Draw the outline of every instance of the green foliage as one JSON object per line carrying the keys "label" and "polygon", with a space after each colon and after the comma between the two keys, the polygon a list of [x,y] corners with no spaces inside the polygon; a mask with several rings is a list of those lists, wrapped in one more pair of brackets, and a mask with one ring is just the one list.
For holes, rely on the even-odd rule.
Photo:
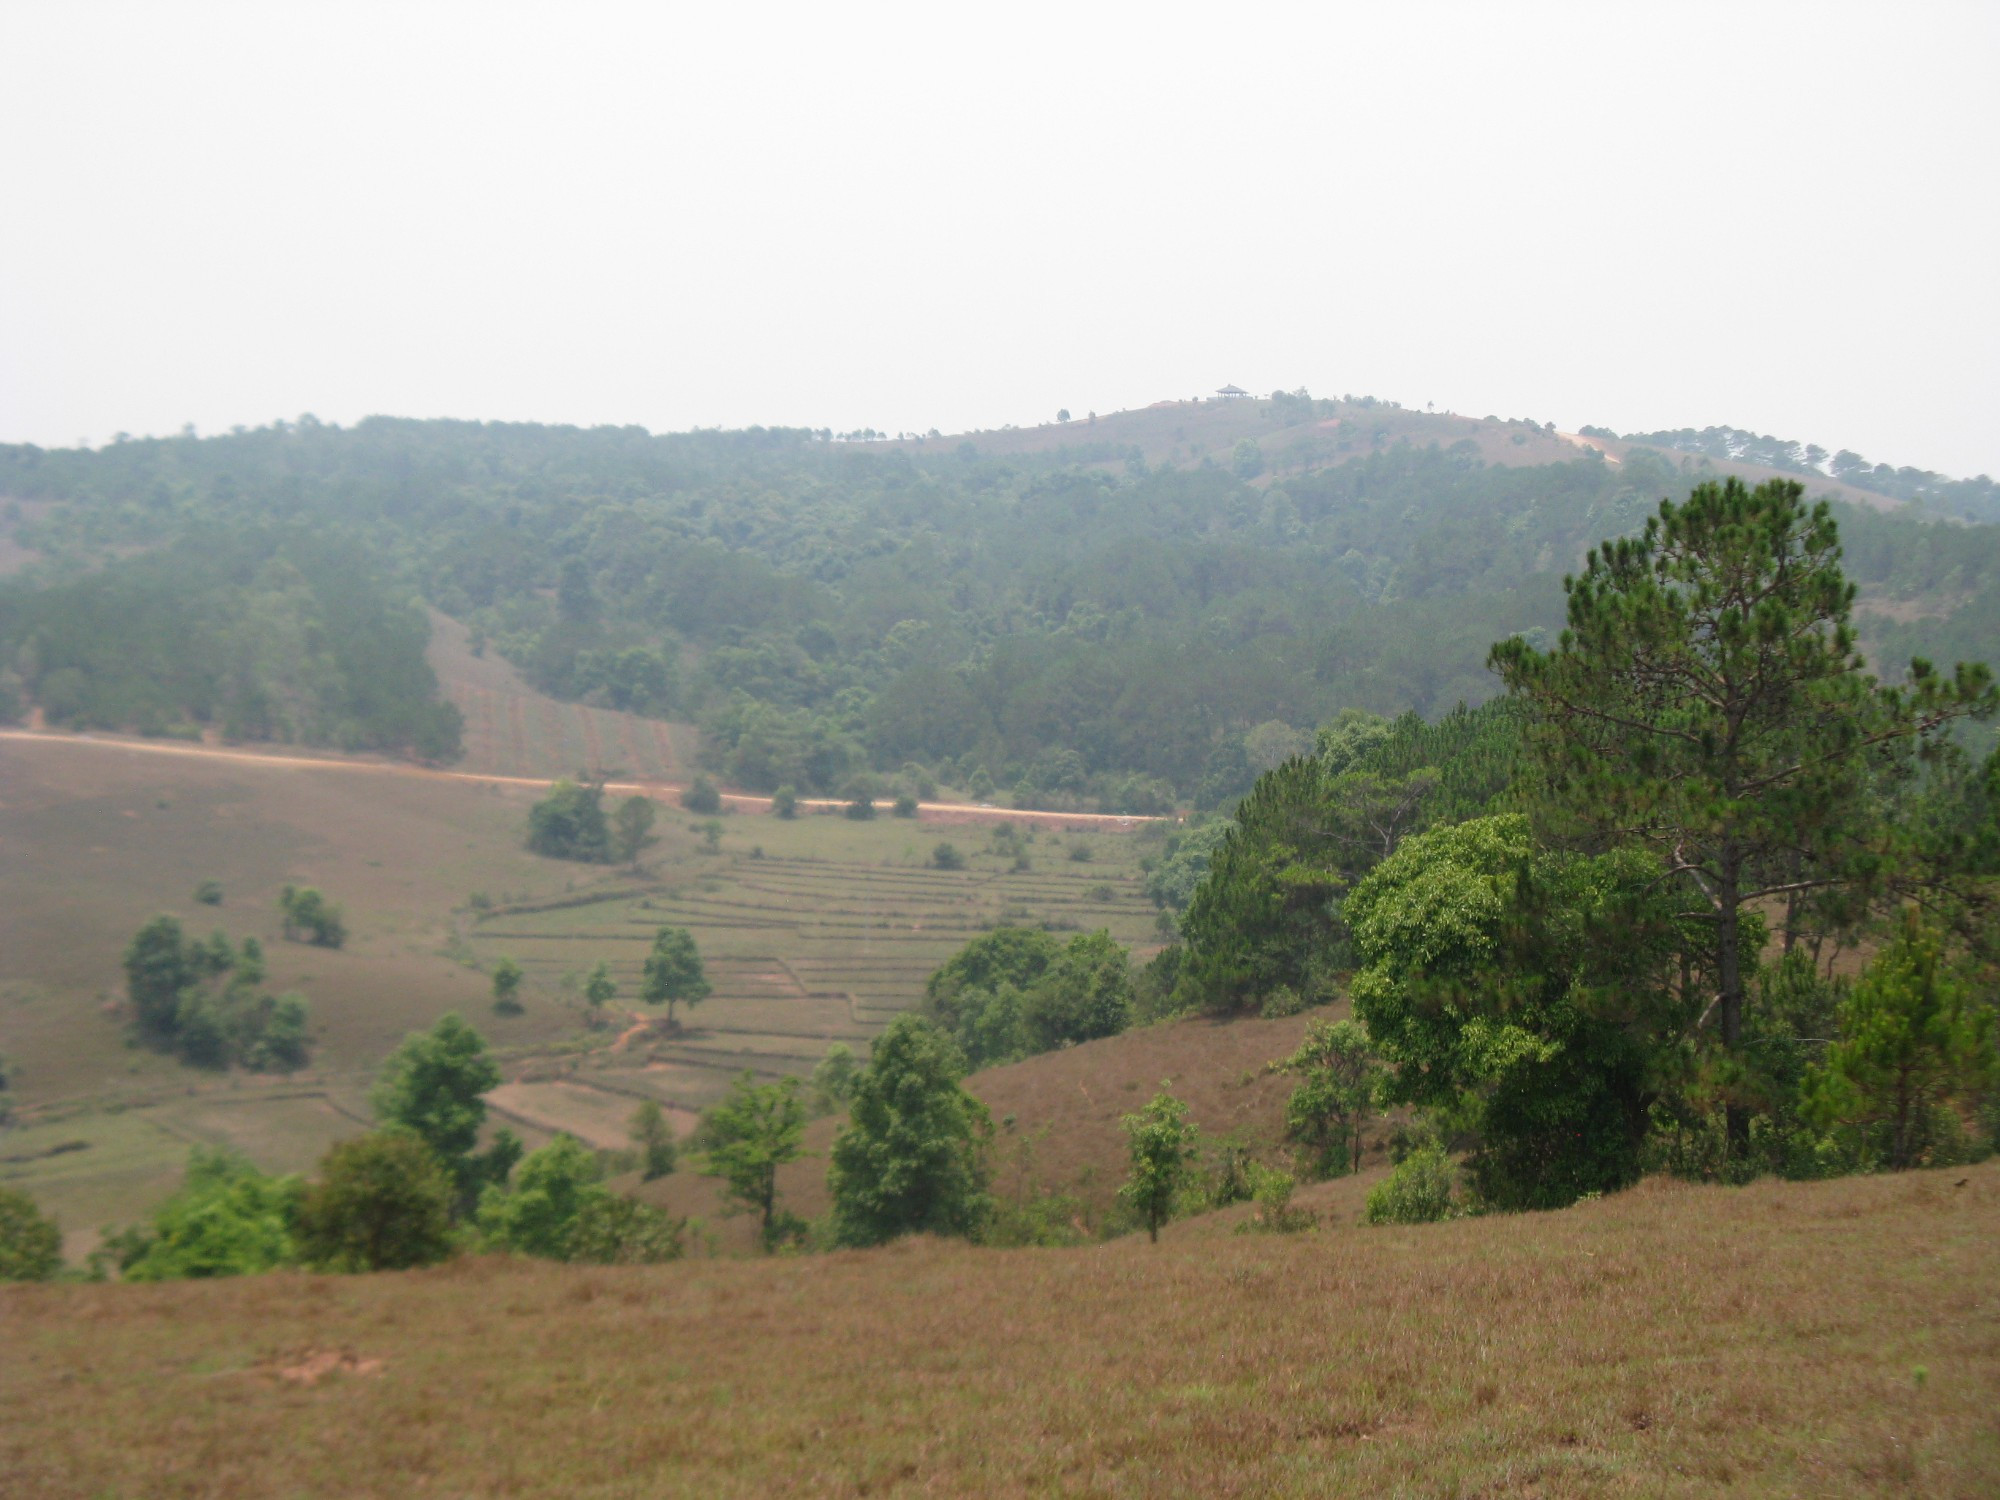
{"label": "green foliage", "polygon": [[[1590,551],[1583,574],[1567,581],[1569,626],[1551,653],[1516,637],[1494,647],[1492,665],[1529,712],[1530,738],[1547,794],[1573,824],[1587,831],[1648,841],[1659,853],[1663,869],[1709,909],[1703,958],[1717,980],[1716,1040],[1732,1063],[1745,1047],[1747,1002],[1758,951],[1747,915],[1760,900],[1808,896],[1839,922],[1835,898],[1868,899],[1900,863],[1902,837],[1887,796],[1955,720],[1992,713],[1996,694],[1987,669],[1963,663],[1949,679],[1922,660],[1912,661],[1905,688],[1885,688],[1866,672],[1850,619],[1856,590],[1841,571],[1837,527],[1826,503],[1807,508],[1797,482],[1776,480],[1750,489],[1733,479],[1696,486],[1684,504],[1663,503],[1641,534]],[[1747,1149],[1750,1109],[1738,1100],[1727,1107],[1732,1149]]]}
{"label": "green foliage", "polygon": [[1470,1112],[1483,1143],[1469,1165],[1482,1196],[1500,1207],[1556,1207],[1586,1192],[1613,1190],[1635,1178],[1660,1075],[1699,1001],[1675,981],[1689,916],[1648,855],[1628,850],[1595,857],[1547,853],[1536,848],[1525,816],[1503,815],[1436,829],[1410,839],[1357,886],[1345,905],[1361,967],[1351,986],[1355,1012],[1393,1072],[1383,1085],[1386,1100]]}
{"label": "green foliage", "polygon": [[354,543],[311,530],[273,524],[255,505],[225,521],[210,507],[162,530],[153,505],[133,506],[121,529],[144,548],[39,588],[20,582],[0,589],[0,659],[19,669],[27,696],[63,727],[191,735],[207,725],[234,739],[275,740],[450,760],[459,754],[460,714],[441,698],[425,653],[430,624],[371,556]]}
{"label": "green foliage", "polygon": [[560,1260],[569,1258],[571,1233],[584,1206],[595,1198],[609,1196],[601,1186],[602,1167],[594,1153],[568,1134],[557,1134],[548,1144],[522,1158],[510,1184],[487,1184],[478,1202],[477,1223],[482,1240],[492,1248],[531,1256]]}
{"label": "green foliage", "polygon": [[30,1197],[14,1189],[0,1187],[0,1282],[49,1280],[58,1272],[62,1263],[61,1233],[55,1221],[43,1215]]}
{"label": "green foliage", "polygon": [[346,934],[342,909],[327,900],[321,892],[312,887],[298,888],[288,885],[281,891],[280,900],[283,934],[289,939],[317,946],[337,949],[344,945]]}
{"label": "green foliage", "polygon": [[663,926],[657,930],[653,944],[643,966],[641,1000],[650,1005],[667,1004],[669,1025],[673,1023],[675,1005],[697,1005],[712,992],[693,935],[686,928]]}
{"label": "green foliage", "polygon": [[791,784],[784,784],[777,787],[771,798],[771,812],[781,819],[792,819],[797,817],[798,799],[796,790]]}
{"label": "green foliage", "polygon": [[1297,1184],[1291,1173],[1267,1167],[1253,1161],[1248,1164],[1251,1200],[1257,1205],[1252,1213],[1236,1226],[1235,1233],[1300,1233],[1317,1227],[1318,1218],[1314,1212],[1294,1204],[1292,1200]]}
{"label": "green foliage", "polygon": [[941,841],[932,852],[931,863],[934,868],[943,871],[957,871],[965,868],[965,858],[959,849],[950,841]]}
{"label": "green foliage", "polygon": [[607,863],[612,857],[611,833],[603,809],[601,784],[580,784],[564,777],[553,783],[547,796],[535,803],[530,811],[527,848],[542,856],[589,863]]}
{"label": "green foliage", "polygon": [[247,938],[239,952],[219,930],[205,940],[189,939],[176,918],[163,915],[142,926],[124,955],[128,994],[140,1040],[160,1050],[176,1052],[191,1065],[214,1068],[238,1065],[258,1071],[292,1072],[309,1060],[309,1019],[305,998],[291,991],[274,997],[257,991],[266,973],[260,944]]}
{"label": "green foliage", "polygon": [[305,1191],[297,1216],[297,1242],[300,1258],[316,1269],[346,1272],[397,1270],[432,1264],[451,1256],[455,1247],[451,1218],[454,1190],[452,1178],[421,1139],[405,1130],[379,1131],[338,1143],[320,1161],[317,1180]]}
{"label": "green foliage", "polygon": [[722,806],[721,794],[713,781],[704,775],[697,775],[681,794],[681,804],[687,810],[703,816],[718,814]]}
{"label": "green foliage", "polygon": [[873,819],[877,814],[873,796],[864,791],[855,794],[847,803],[843,809],[843,815],[852,820],[864,821]]}
{"label": "green foliage", "polygon": [[584,981],[583,990],[584,998],[591,1014],[596,1015],[615,998],[618,992],[618,986],[612,975],[607,961],[600,959],[594,965]]}
{"label": "green foliage", "polygon": [[1143,885],[1146,893],[1160,908],[1177,913],[1184,911],[1207,874],[1214,855],[1237,825],[1231,819],[1211,818],[1169,835],[1166,846],[1158,860],[1147,873]]}
{"label": "green foliage", "polygon": [[680,1259],[685,1252],[686,1221],[634,1200],[605,1192],[587,1192],[582,1200],[567,1237],[566,1258],[572,1262],[611,1265],[660,1264]]}
{"label": "green foliage", "polygon": [[520,963],[504,954],[495,963],[491,976],[491,986],[495,1012],[505,1015],[521,1014],[523,1007],[517,995],[525,975]]}
{"label": "green foliage", "polygon": [[1157,1242],[1160,1227],[1171,1218],[1197,1152],[1196,1129],[1189,1119],[1186,1105],[1170,1094],[1163,1083],[1162,1091],[1139,1111],[1120,1119],[1128,1139],[1129,1171],[1119,1196],[1145,1224],[1152,1242]]}
{"label": "green foliage", "polygon": [[191,1150],[182,1187],[155,1210],[148,1223],[109,1242],[125,1280],[141,1282],[254,1274],[295,1263],[293,1233],[304,1189],[297,1177],[266,1177],[238,1155],[197,1146]]}
{"label": "green foliage", "polygon": [[1877,954],[1842,1004],[1838,1020],[1839,1038],[1806,1085],[1811,1111],[1821,1122],[1870,1127],[1882,1140],[1881,1158],[1894,1170],[1918,1165],[1937,1144],[1940,1133],[1957,1134],[1945,1113],[1954,1100],[1972,1095],[2000,1078],[2000,1058],[1995,1055],[1992,1007],[1974,1005],[1967,986],[1949,970],[1939,935],[1912,907],[1904,913],[1890,942]]}
{"label": "green foliage", "polygon": [[1441,1146],[1430,1142],[1409,1155],[1393,1169],[1389,1177],[1368,1192],[1363,1215],[1369,1225],[1435,1223],[1454,1216],[1459,1209],[1454,1196],[1455,1168]]}
{"label": "green foliage", "polygon": [[476,1200],[482,1184],[505,1176],[520,1148],[508,1135],[483,1159],[473,1154],[487,1112],[483,1095],[502,1081],[481,1036],[456,1014],[447,1014],[428,1032],[411,1033],[384,1065],[370,1098],[374,1113],[384,1126],[405,1129],[423,1141],[454,1179],[461,1208]]}
{"label": "green foliage", "polygon": [[892,808],[893,815],[899,818],[916,818],[919,811],[919,803],[917,797],[909,791],[901,791],[895,797]]}
{"label": "green foliage", "polygon": [[990,1213],[985,1154],[992,1128],[986,1107],[962,1088],[963,1060],[949,1039],[921,1017],[907,1012],[892,1020],[875,1042],[870,1063],[855,1082],[848,1126],[836,1137],[831,1154],[829,1185],[833,1200],[831,1231],[836,1243],[849,1246],[878,1244],[910,1232],[975,1237]]}
{"label": "green foliage", "polygon": [[213,906],[220,906],[224,898],[223,888],[220,882],[214,879],[205,879],[198,884],[193,893],[193,899],[198,903]]}
{"label": "green foliage", "polygon": [[737,1080],[726,1098],[708,1112],[704,1137],[709,1144],[703,1174],[722,1179],[725,1196],[743,1208],[759,1213],[762,1242],[767,1250],[775,1248],[778,1226],[776,1174],[781,1166],[799,1156],[807,1115],[797,1079],[788,1077],[772,1084],[757,1084],[748,1071]]}
{"label": "green foliage", "polygon": [[651,1181],[674,1172],[677,1163],[678,1145],[671,1127],[659,1103],[649,1098],[636,1108],[628,1126],[628,1132],[638,1158],[642,1180]]}
{"label": "green foliage", "polygon": [[989,995],[1005,986],[1025,990],[1041,977],[1060,950],[1056,939],[1039,928],[999,927],[970,941],[925,981],[924,1013],[947,1033],[957,1034],[961,1029],[965,1012],[981,1002],[974,998]]}
{"label": "green foliage", "polygon": [[1020,1020],[1027,1050],[1038,1052],[1119,1034],[1131,1023],[1133,987],[1129,953],[1103,930],[1075,935],[1053,958],[1022,999]]}
{"label": "green foliage", "polygon": [[636,865],[640,854],[658,839],[651,831],[657,814],[649,798],[634,794],[620,802],[613,815],[613,827],[610,839],[610,848],[615,860]]}
{"label": "green foliage", "polygon": [[832,1043],[813,1071],[810,1081],[810,1102],[815,1114],[830,1114],[845,1108],[850,1101],[861,1067],[852,1049],[846,1043]]}
{"label": "green foliage", "polygon": [[1300,1047],[1288,1058],[1271,1066],[1299,1076],[1300,1081],[1288,1100],[1285,1113],[1286,1135],[1306,1153],[1307,1168],[1314,1177],[1335,1177],[1360,1168],[1362,1149],[1362,1126],[1380,1080],[1380,1069],[1363,1028],[1349,1020],[1335,1022],[1317,1021],[1310,1023]]}

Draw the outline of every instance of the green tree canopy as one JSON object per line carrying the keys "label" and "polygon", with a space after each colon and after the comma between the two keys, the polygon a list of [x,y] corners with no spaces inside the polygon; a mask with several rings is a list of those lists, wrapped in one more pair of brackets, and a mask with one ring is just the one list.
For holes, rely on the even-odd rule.
{"label": "green tree canopy", "polygon": [[1123,1116],[1121,1122],[1128,1138],[1129,1171],[1126,1183],[1120,1189],[1120,1196],[1138,1215],[1155,1243],[1161,1226],[1170,1220],[1196,1154],[1196,1129],[1189,1119],[1187,1107],[1163,1086],[1161,1091],[1139,1111]]}
{"label": "green tree canopy", "polygon": [[648,1005],[667,1004],[669,1025],[673,1023],[675,1005],[697,1005],[712,992],[693,935],[685,927],[663,926],[657,930],[652,947],[643,965],[641,997]]}
{"label": "green tree canopy", "polygon": [[294,1263],[296,1257],[292,1234],[304,1188],[296,1177],[270,1177],[256,1170],[246,1159],[225,1151],[196,1147],[191,1150],[182,1186],[154,1211],[147,1225],[112,1240],[126,1280],[147,1281],[254,1274]]}
{"label": "green tree canopy", "polygon": [[1362,1124],[1374,1097],[1381,1071],[1364,1029],[1352,1021],[1311,1021],[1298,1050],[1275,1066],[1300,1078],[1286,1104],[1285,1121],[1287,1136],[1308,1153],[1311,1173],[1325,1178],[1360,1169],[1362,1152]]}
{"label": "green tree canopy", "polygon": [[345,1272],[396,1270],[432,1264],[449,1256],[455,1247],[451,1218],[455,1184],[427,1145],[413,1133],[398,1129],[375,1132],[338,1143],[321,1160],[317,1178],[306,1191],[298,1212],[297,1238],[300,1257],[317,1269]]}
{"label": "green tree canopy", "polygon": [[473,1154],[486,1114],[485,1094],[502,1080],[482,1037],[457,1014],[447,1014],[428,1032],[411,1033],[386,1062],[370,1097],[377,1118],[386,1126],[404,1128],[423,1140],[457,1184],[462,1207],[475,1200],[482,1183],[503,1178],[519,1154],[519,1142],[507,1131],[482,1158]]}
{"label": "green tree canopy", "polygon": [[607,863],[612,857],[611,835],[602,804],[602,786],[595,784],[584,785],[563,777],[552,784],[549,793],[530,808],[527,847],[534,853],[548,857],[590,863]]}
{"label": "green tree canopy", "polygon": [[[1842,574],[1837,526],[1825,502],[1808,508],[1798,482],[1773,480],[1752,489],[1733,479],[1697,486],[1684,504],[1665,502],[1640,534],[1590,551],[1583,574],[1567,580],[1568,626],[1554,650],[1544,653],[1519,636],[1494,647],[1491,664],[1529,711],[1529,733],[1543,784],[1570,821],[1598,836],[1642,841],[1656,850],[1663,870],[1702,903],[1707,963],[1714,976],[1713,1031],[1725,1052],[1737,1053],[1745,1039],[1745,1004],[1759,953],[1747,915],[1759,902],[1868,893],[1893,865],[1894,827],[1882,817],[1884,788],[1957,718],[1992,712],[1996,696],[1985,668],[1963,665],[1948,679],[1922,660],[1912,662],[1906,688],[1886,688],[1865,670],[1850,619],[1856,587]],[[1739,1154],[1748,1143],[1749,1109],[1737,1101],[1727,1106],[1728,1137]]]}
{"label": "green tree canopy", "polygon": [[522,1158],[511,1185],[488,1184],[479,1201],[477,1220],[482,1239],[495,1248],[543,1258],[568,1259],[572,1231],[587,1205],[610,1195],[600,1184],[603,1170],[595,1154],[568,1134],[558,1134],[546,1145]]}
{"label": "green tree canopy", "polygon": [[843,1245],[870,1245],[917,1232],[974,1236],[990,1212],[985,1151],[992,1129],[986,1107],[962,1088],[963,1061],[950,1040],[919,1015],[905,1013],[896,1017],[876,1040],[870,1062],[855,1082],[849,1125],[834,1141],[829,1172],[834,1238]]}
{"label": "green tree canopy", "polygon": [[14,1189],[0,1187],[0,1281],[43,1281],[55,1276],[62,1263],[60,1230],[54,1220],[43,1215],[30,1197]]}
{"label": "green tree canopy", "polygon": [[1411,838],[1358,885],[1345,904],[1360,965],[1351,985],[1355,1012],[1392,1071],[1384,1086],[1388,1101],[1469,1113],[1482,1143],[1470,1166],[1488,1200],[1505,1207],[1559,1207],[1585,1192],[1615,1189],[1635,1178],[1652,1105],[1697,1008],[1677,964],[1687,923],[1687,908],[1647,854],[1629,849],[1593,857],[1541,851],[1523,815],[1502,815],[1441,827]]}
{"label": "green tree canopy", "polygon": [[780,1167],[800,1156],[807,1115],[796,1077],[759,1085],[748,1071],[738,1078],[727,1097],[707,1113],[704,1133],[710,1144],[703,1173],[722,1180],[727,1198],[759,1215],[761,1240],[767,1249],[774,1247],[778,1223],[776,1175]]}

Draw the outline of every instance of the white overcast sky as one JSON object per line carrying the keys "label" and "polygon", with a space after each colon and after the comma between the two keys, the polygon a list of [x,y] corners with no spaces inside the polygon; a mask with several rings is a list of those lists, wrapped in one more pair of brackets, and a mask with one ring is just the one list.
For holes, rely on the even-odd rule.
{"label": "white overcast sky", "polygon": [[685,426],[767,424],[956,430],[1143,404],[1236,382],[1626,429],[1728,423],[1954,473],[2000,472],[2000,4],[1447,4],[826,6],[221,4],[0,0],[0,439],[54,445],[313,414],[337,422],[375,413]]}

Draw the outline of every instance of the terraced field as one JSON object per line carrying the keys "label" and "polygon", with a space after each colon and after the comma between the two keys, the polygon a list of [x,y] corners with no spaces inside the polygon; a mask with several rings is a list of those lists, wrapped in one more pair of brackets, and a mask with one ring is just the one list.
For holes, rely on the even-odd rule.
{"label": "terraced field", "polygon": [[[836,1041],[862,1051],[893,1014],[918,1002],[928,975],[969,939],[1006,922],[1043,926],[1059,934],[1100,928],[1145,952],[1156,942],[1153,911],[1137,884],[1138,836],[1042,832],[1029,847],[1029,869],[1015,869],[1013,855],[966,843],[967,868],[950,872],[927,867],[933,830],[889,819],[866,825],[826,816],[792,823],[763,817],[728,820],[724,851],[677,862],[658,879],[610,881],[600,892],[497,909],[483,915],[468,936],[482,966],[512,956],[526,971],[525,991],[577,1009],[582,976],[601,959],[619,984],[616,1024],[601,1047],[553,1056],[523,1072],[527,1084],[559,1077],[566,1091],[498,1100],[519,1123],[586,1133],[593,1104],[579,1089],[653,1098],[693,1116],[744,1069],[769,1077],[807,1073]],[[635,1002],[649,945],[661,925],[687,926],[695,936],[715,992],[670,1032]],[[1070,857],[1080,845],[1091,853],[1088,862]],[[755,837],[750,849],[727,847]]]}

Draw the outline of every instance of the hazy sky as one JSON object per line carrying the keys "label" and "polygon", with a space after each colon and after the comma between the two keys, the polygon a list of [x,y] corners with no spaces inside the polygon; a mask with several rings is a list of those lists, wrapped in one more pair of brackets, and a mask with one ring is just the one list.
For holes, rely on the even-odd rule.
{"label": "hazy sky", "polygon": [[0,438],[54,445],[313,414],[340,422],[375,413],[687,426],[766,424],[954,430],[1141,404],[1236,382],[1626,429],[1726,422],[1961,474],[2000,466],[2000,4],[1345,5],[760,7],[86,3],[0,1]]}

